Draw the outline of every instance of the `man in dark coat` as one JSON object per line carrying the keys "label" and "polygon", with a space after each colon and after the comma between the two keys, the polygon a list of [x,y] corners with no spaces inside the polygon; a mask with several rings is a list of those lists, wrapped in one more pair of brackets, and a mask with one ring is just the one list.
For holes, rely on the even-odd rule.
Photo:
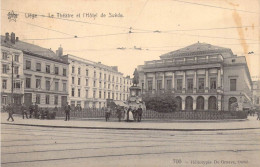
{"label": "man in dark coat", "polygon": [[24,114],[28,120],[28,118],[27,109],[24,103],[23,103],[21,107],[21,109],[23,120],[24,118]]}
{"label": "man in dark coat", "polygon": [[38,114],[39,110],[37,103],[35,101],[34,110],[34,114],[35,118],[39,118],[38,115],[39,117],[39,112]]}
{"label": "man in dark coat", "polygon": [[137,110],[138,116],[138,122],[141,122],[142,114],[143,110],[142,112],[141,104]]}
{"label": "man in dark coat", "polygon": [[6,112],[7,111],[9,116],[7,120],[8,122],[11,117],[12,121],[14,121],[14,120],[12,116],[13,114],[13,108],[9,103],[6,108]]}
{"label": "man in dark coat", "polygon": [[64,108],[66,116],[65,121],[69,121],[70,119],[70,113],[71,109],[69,104],[68,106],[68,103],[67,103]]}
{"label": "man in dark coat", "polygon": [[29,108],[29,118],[33,118],[32,117],[34,110],[34,106],[31,104]]}
{"label": "man in dark coat", "polygon": [[121,122],[122,114],[122,110],[121,112],[122,108],[119,106],[118,105],[116,109],[118,120],[120,122]]}

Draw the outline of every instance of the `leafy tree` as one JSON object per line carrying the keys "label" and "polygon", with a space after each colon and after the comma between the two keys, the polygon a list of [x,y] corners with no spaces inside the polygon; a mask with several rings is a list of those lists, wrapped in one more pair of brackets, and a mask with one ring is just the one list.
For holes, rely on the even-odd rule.
{"label": "leafy tree", "polygon": [[144,101],[146,105],[146,109],[151,110],[153,110],[159,112],[172,112],[176,111],[177,107],[177,103],[174,94],[170,92],[165,92],[165,93],[147,94],[143,95],[143,101]]}

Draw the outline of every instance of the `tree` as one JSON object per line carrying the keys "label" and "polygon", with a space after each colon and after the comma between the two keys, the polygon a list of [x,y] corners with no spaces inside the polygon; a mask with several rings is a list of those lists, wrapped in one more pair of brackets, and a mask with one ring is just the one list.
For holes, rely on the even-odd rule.
{"label": "tree", "polygon": [[174,94],[170,92],[168,92],[164,93],[148,94],[143,95],[143,101],[145,102],[147,110],[153,110],[159,112],[172,112],[176,111],[177,105],[177,103]]}

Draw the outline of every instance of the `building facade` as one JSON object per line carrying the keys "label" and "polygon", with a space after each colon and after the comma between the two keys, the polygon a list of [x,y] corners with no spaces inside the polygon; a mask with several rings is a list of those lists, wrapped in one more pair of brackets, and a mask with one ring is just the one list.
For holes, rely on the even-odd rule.
{"label": "building facade", "polygon": [[106,106],[107,99],[112,99],[119,104],[126,101],[129,96],[129,88],[132,83],[130,77],[124,77],[122,73],[118,72],[117,67],[107,66],[103,64],[91,61],[68,54],[63,56],[69,63],[68,87],[69,91],[69,102],[71,106],[80,106],[83,108],[101,108]]}
{"label": "building facade", "polygon": [[[1,76],[1,86],[0,84],[1,90],[1,101],[2,105],[7,105],[5,104],[11,103],[12,95],[12,75],[13,77],[13,103],[18,105],[22,103],[23,103],[24,99],[23,98],[24,93],[23,72],[23,53],[22,51],[7,47],[3,46],[1,48],[1,55],[2,53],[1,60],[1,72],[0,70]],[[12,70],[12,62],[13,64],[13,73]]]}
{"label": "building facade", "polygon": [[138,69],[140,77],[139,86],[141,86],[143,93],[172,92],[175,94],[179,110],[241,110],[249,105],[252,100],[252,88],[251,90],[252,83],[245,57],[237,57],[230,49],[199,42],[178,50],[170,52],[160,56],[160,60],[148,61],[143,65],[138,66]]}
{"label": "building facade", "polygon": [[[55,54],[51,49],[47,49],[28,43],[21,41],[17,38],[13,42],[13,40],[9,41],[9,35],[8,32],[1,42],[1,45],[7,47],[17,50],[19,50],[22,56],[21,59],[20,72],[23,77],[21,82],[23,83],[22,86],[24,96],[23,97],[23,102],[27,105],[36,103],[40,107],[60,107],[65,105],[67,101],[68,95],[68,63],[62,57],[62,49],[60,48],[58,53],[61,55]],[[11,37],[15,38],[15,34],[12,32]]]}
{"label": "building facade", "polygon": [[256,81],[253,81],[253,100],[254,108],[258,110],[260,110],[260,80]]}

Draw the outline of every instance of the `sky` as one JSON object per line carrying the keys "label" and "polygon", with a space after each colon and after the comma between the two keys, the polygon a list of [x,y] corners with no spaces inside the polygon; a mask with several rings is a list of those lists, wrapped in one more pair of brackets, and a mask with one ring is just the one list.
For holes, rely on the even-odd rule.
{"label": "sky", "polygon": [[[198,42],[203,42],[223,47],[231,48],[234,54],[246,57],[250,72],[253,80],[260,79],[260,47],[259,43],[260,37],[259,31],[260,1],[256,0],[164,0],[106,0],[76,0],[72,1],[66,0],[44,0],[40,1],[34,0],[1,0],[1,35],[13,32],[18,36],[20,40],[38,45],[45,48],[51,48],[54,52],[60,45],[63,49],[65,54],[70,54],[90,60],[102,63],[111,66],[118,66],[120,72],[124,73],[124,75],[132,75],[136,66],[144,64],[144,61],[158,60],[160,55],[172,51],[179,49]],[[8,20],[8,13],[12,11],[19,16],[14,20]],[[248,54],[248,52],[254,52],[254,54]]]}

